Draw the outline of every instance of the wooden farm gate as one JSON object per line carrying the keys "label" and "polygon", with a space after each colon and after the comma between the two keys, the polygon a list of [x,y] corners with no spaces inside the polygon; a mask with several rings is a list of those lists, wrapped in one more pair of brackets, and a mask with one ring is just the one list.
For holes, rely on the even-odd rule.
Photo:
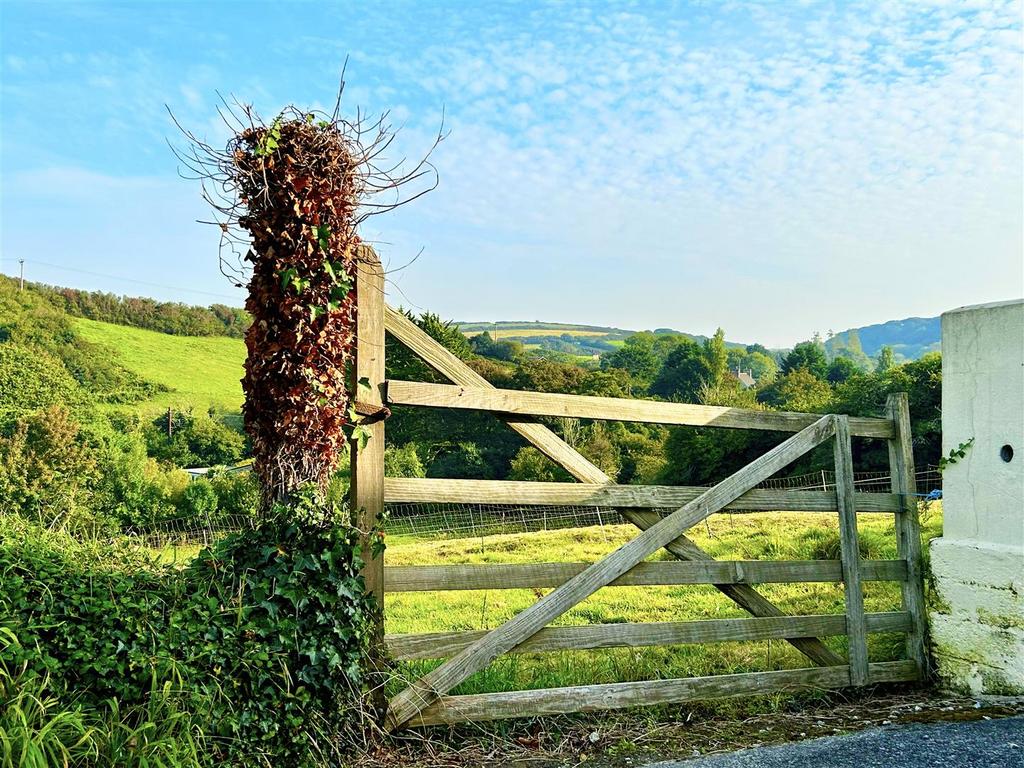
{"label": "wooden farm gate", "polygon": [[[884,417],[870,418],[768,411],[497,389],[404,316],[383,303],[383,275],[377,263],[361,264],[358,280],[357,376],[371,387],[360,391],[360,410],[370,414],[386,404],[490,411],[580,482],[571,483],[384,478],[384,420],[367,419],[371,435],[365,447],[353,450],[353,503],[367,529],[383,511],[385,501],[612,507],[638,530],[638,536],[597,562],[384,567],[383,558],[368,562],[366,580],[383,607],[383,591],[555,588],[506,623],[494,630],[380,637],[396,659],[445,658],[445,662],[392,698],[387,707],[387,728],[588,711],[806,688],[832,688],[921,679],[927,672],[920,541],[907,395],[890,395]],[[815,665],[800,669],[469,695],[448,695],[452,689],[505,653],[649,646],[783,638]],[[535,418],[561,417],[793,432],[790,438],[711,488],[619,485]],[[714,513],[728,510],[837,512],[840,526],[841,560],[724,562],[715,560],[685,534]],[[605,586],[711,584],[753,616],[739,619],[549,627],[550,622]],[[843,582],[846,614],[789,616],[751,585],[790,582]],[[784,491],[755,489],[761,482],[827,440],[834,444],[836,491]],[[863,493],[854,491],[851,435],[888,441],[892,493]],[[882,512],[895,514],[898,560],[861,560],[857,529],[857,512]],[[384,380],[384,329],[452,384]],[[865,614],[862,589],[864,581],[899,581],[902,611]],[[879,632],[906,633],[906,659],[869,664],[866,635]],[[838,656],[818,638],[833,635],[848,635],[848,659]],[[643,562],[663,547],[675,557],[674,561]]]}

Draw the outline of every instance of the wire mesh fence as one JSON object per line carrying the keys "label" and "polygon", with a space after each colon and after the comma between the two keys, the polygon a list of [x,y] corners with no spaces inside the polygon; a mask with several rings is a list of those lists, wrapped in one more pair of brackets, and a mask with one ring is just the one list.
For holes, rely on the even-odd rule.
{"label": "wire mesh fence", "polygon": [[[624,522],[614,508],[585,506],[546,506],[501,504],[394,503],[386,505],[385,530],[388,536],[429,539],[480,537],[505,534],[618,524]],[[209,545],[224,536],[252,526],[253,518],[244,514],[212,517],[182,517],[163,521],[147,527],[131,529],[128,533],[145,546],[153,547]],[[823,470],[818,472],[783,478],[771,478],[757,487],[778,490],[816,490],[830,492],[835,491],[835,472]],[[941,476],[937,467],[929,466],[916,472],[917,496],[923,499],[941,497]],[[884,493],[891,491],[890,476],[887,472],[865,472],[855,474],[854,484],[859,492]]]}
{"label": "wire mesh fence", "polygon": [[162,520],[146,526],[134,526],[124,532],[140,545],[155,549],[179,546],[207,546],[229,534],[238,532],[253,527],[255,520],[251,515],[237,515],[203,516],[188,516]]}

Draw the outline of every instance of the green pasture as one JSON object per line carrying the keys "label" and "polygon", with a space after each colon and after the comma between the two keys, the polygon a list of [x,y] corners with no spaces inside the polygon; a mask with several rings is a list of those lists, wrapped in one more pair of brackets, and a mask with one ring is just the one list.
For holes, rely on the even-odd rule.
{"label": "green pasture", "polygon": [[81,337],[102,347],[119,363],[148,381],[166,386],[169,390],[135,405],[135,410],[147,414],[171,407],[180,408],[192,407],[197,411],[204,411],[211,407],[227,414],[239,414],[243,398],[240,381],[246,352],[243,340],[224,337],[195,337],[171,335],[154,331],[78,318],[71,318],[74,329]]}
{"label": "green pasture", "polygon": [[[618,649],[505,656],[458,687],[454,693],[474,693],[804,667],[810,663],[783,640],[653,648]],[[429,541],[397,536],[390,539],[385,562],[390,565],[481,563],[580,562],[597,560],[636,535],[636,529],[625,524]],[[835,516],[812,513],[775,512],[771,513],[714,515],[691,536],[715,558],[731,560],[839,559],[839,534]],[[396,634],[488,629],[501,625],[548,590],[503,590],[404,593],[386,594],[386,632]],[[615,587],[602,589],[557,620],[558,625],[695,620],[745,617],[746,613],[711,586],[675,586],[671,587]],[[789,614],[844,613],[844,595],[840,584],[797,583],[765,585],[759,590]],[[862,556],[873,559],[895,558],[896,552],[893,515],[859,515]],[[900,595],[898,583],[872,582],[865,584],[865,606],[869,612],[900,610]],[[898,659],[903,647],[903,635],[877,634],[868,636],[871,661]],[[935,504],[923,510],[923,540],[941,535],[941,508]],[[395,687],[426,672],[439,661],[400,663]],[[833,637],[825,642],[845,656],[846,637]]]}

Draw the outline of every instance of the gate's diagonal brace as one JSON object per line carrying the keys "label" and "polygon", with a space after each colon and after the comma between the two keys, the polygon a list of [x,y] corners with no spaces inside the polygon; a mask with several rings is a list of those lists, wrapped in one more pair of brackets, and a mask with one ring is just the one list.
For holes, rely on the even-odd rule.
{"label": "gate's diagonal brace", "polygon": [[[488,381],[424,332],[403,314],[386,305],[386,328],[397,339],[420,357],[433,369],[454,383],[469,387],[493,387]],[[529,418],[495,414],[516,432],[583,483],[604,484],[612,482],[611,478],[545,426]],[[749,585],[714,585],[720,591],[754,616],[761,617],[782,616],[783,612]],[[787,640],[791,644],[815,663],[824,666],[841,665],[846,661],[833,652],[818,638],[808,637]],[[664,548],[681,560],[710,560],[714,559],[684,534]],[[661,514],[631,509],[618,509],[620,515],[644,531],[661,520]]]}
{"label": "gate's diagonal brace", "polygon": [[427,706],[501,655],[528,639],[555,619],[671,542],[691,527],[718,511],[755,486],[834,435],[836,418],[828,414],[662,519],[636,537],[543,597],[507,622],[454,656],[394,697],[389,704],[387,728],[391,730],[401,726]]}

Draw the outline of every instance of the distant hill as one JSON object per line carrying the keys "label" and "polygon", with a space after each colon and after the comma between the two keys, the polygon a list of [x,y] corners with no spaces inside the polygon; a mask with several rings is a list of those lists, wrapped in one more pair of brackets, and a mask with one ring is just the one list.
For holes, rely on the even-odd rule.
{"label": "distant hill", "polygon": [[940,350],[940,317],[925,318],[914,317],[851,329],[836,334],[826,342],[826,349],[832,354],[839,349],[859,343],[865,355],[874,358],[885,345],[893,348],[897,360],[915,360],[927,353]]}
{"label": "distant hill", "polygon": [[[182,335],[83,318],[65,300],[69,294],[28,284],[21,291],[16,281],[0,275],[0,425],[25,412],[60,402],[86,418],[94,409],[137,413],[147,418],[170,407],[179,410],[191,408],[202,414],[211,409],[229,419],[238,420],[243,397],[240,383],[246,352],[243,340],[222,335]],[[145,317],[146,300],[126,299],[116,306],[132,307],[132,312],[118,319],[126,322]],[[186,307],[180,317],[202,318],[202,314]],[[159,311],[156,316],[173,317],[172,313]],[[79,292],[80,297],[94,298],[95,294]]]}
{"label": "distant hill", "polygon": [[[613,327],[537,321],[498,321],[494,322],[455,322],[466,336],[473,336],[486,332],[496,340],[521,342],[527,350],[548,350],[586,358],[602,354],[622,345],[625,339],[638,331]],[[681,335],[701,344],[709,337],[684,332],[669,328],[658,328],[651,331],[657,335]],[[726,342],[729,347],[743,348],[745,344]]]}

